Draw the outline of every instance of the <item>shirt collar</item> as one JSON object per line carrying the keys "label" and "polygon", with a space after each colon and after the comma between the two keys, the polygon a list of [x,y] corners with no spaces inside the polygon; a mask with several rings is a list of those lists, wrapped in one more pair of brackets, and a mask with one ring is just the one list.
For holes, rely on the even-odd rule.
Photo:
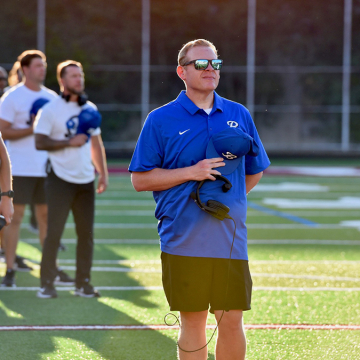
{"label": "shirt collar", "polygon": [[[195,105],[187,96],[185,90],[182,90],[177,98],[177,101],[192,115],[193,115],[201,109]],[[223,113],[223,100],[214,90],[214,103],[212,112],[219,110]]]}

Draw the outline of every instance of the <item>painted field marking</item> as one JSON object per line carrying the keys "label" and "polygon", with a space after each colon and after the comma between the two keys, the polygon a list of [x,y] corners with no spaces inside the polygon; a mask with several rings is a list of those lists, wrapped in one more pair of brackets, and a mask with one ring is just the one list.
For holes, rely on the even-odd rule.
{"label": "painted field marking", "polygon": [[324,177],[360,177],[360,169],[353,167],[324,167],[288,166],[272,166],[265,170],[265,174],[273,174],[280,175],[278,174],[289,175],[317,176]]}
{"label": "painted field marking", "polygon": [[96,200],[96,205],[105,206],[153,206],[155,209],[155,201],[153,200]]}
{"label": "painted field marking", "polygon": [[[133,272],[140,273],[162,273],[161,269],[142,269],[123,267],[101,267],[93,266],[91,269],[92,272],[120,272],[129,273]],[[64,270],[76,271],[76,267],[74,266],[62,266],[61,269]]]}
{"label": "painted field marking", "polygon": [[307,192],[325,192],[329,191],[329,186],[325,186],[317,184],[304,183],[290,182],[283,182],[281,183],[272,184],[266,183],[262,183],[258,184],[253,188],[251,192]]}
{"label": "painted field marking", "polygon": [[264,198],[263,203],[267,205],[273,205],[279,208],[294,209],[327,209],[325,210],[334,209],[338,210],[341,209],[360,209],[360,197],[345,196],[335,200],[308,199],[296,199],[274,198]]}
{"label": "painted field marking", "polygon": [[262,239],[260,240],[248,240],[248,244],[253,245],[325,245],[348,246],[356,246],[360,245],[360,240],[323,240],[301,239],[282,239],[274,240]]}
{"label": "painted field marking", "polygon": [[[161,325],[31,325],[21,326],[17,325],[15,326],[0,326],[0,331],[56,331],[63,330],[68,331],[101,330],[176,330],[180,330],[178,325],[173,326]],[[319,324],[245,324],[244,326],[245,330],[323,330],[360,330],[360,325],[349,325],[327,324],[323,325]],[[216,325],[207,325],[205,329],[215,329]]]}
{"label": "painted field marking", "polygon": [[[312,291],[316,292],[320,291],[333,292],[360,292],[360,288],[356,288],[320,287],[263,287],[253,287],[253,291],[299,291],[303,292]],[[96,289],[103,291],[152,291],[163,290],[163,286],[97,286]],[[0,291],[38,291],[40,287],[0,287]],[[65,287],[61,286],[57,287],[57,291],[73,291],[75,287]]]}
{"label": "painted field marking", "polygon": [[98,216],[147,216],[151,217],[150,216],[154,218],[155,210],[156,209],[152,210],[95,210],[95,215]]}
{"label": "painted field marking", "polygon": [[[299,216],[304,216],[309,217],[313,216],[320,217],[349,217],[353,216],[355,217],[359,217],[359,211],[353,211],[350,209],[343,209],[341,212],[333,210],[327,211],[322,210],[316,211],[302,211],[296,210],[292,211],[292,215]],[[150,217],[154,218],[155,209],[151,210],[95,210],[95,215],[98,216],[116,217],[121,216],[137,216]],[[255,216],[259,217],[264,216],[273,216],[273,214],[264,213],[259,210],[250,210],[246,211],[248,216]],[[26,215],[30,215],[30,211],[28,209],[25,213]]]}
{"label": "painted field marking", "polygon": [[288,278],[301,279],[320,280],[339,281],[360,282],[360,278],[346,277],[325,276],[309,275],[302,275],[288,274],[266,273],[251,273],[251,276],[257,277],[274,278]]}
{"label": "painted field marking", "polygon": [[[340,264],[347,264],[360,265],[360,261],[344,260],[253,260],[249,259],[250,264],[295,264],[293,263],[300,264],[323,264],[327,265]],[[93,264],[101,265],[106,264],[117,265],[126,264],[130,265],[137,264],[146,264],[157,265],[161,264],[161,260],[137,260],[126,259],[122,260],[93,260]],[[58,264],[74,264],[77,262],[73,259],[58,259]]]}
{"label": "painted field marking", "polygon": [[296,222],[312,227],[317,227],[320,225],[319,224],[303,218],[290,214],[264,207],[253,202],[249,201],[248,200],[248,205],[249,207],[264,213],[275,216],[280,217]]}
{"label": "painted field marking", "polygon": [[[308,223],[294,224],[247,224],[247,229],[308,229],[310,223],[314,229],[344,229],[344,225],[334,224],[318,224],[308,221]],[[157,223],[95,223],[94,226],[95,229],[157,229]],[[72,223],[67,223],[65,226],[66,229],[74,229],[76,224]],[[20,228],[28,228],[28,224],[23,223]]]}
{"label": "painted field marking", "polygon": [[[329,240],[307,239],[281,239],[277,240],[261,239],[255,240],[247,240],[249,245],[291,245],[334,245],[355,246],[360,245],[360,240]],[[161,240],[149,239],[95,239],[95,245],[125,244],[138,245],[159,245]],[[29,238],[27,239],[22,239],[23,242],[30,244],[39,244],[39,239]],[[76,244],[78,240],[74,239],[62,239],[61,242],[65,244]]]}
{"label": "painted field marking", "polygon": [[359,231],[360,229],[360,220],[348,220],[344,221],[341,221],[340,224],[341,226],[348,227],[354,227],[358,229]]}
{"label": "painted field marking", "polygon": [[[276,278],[288,278],[301,279],[318,280],[341,281],[356,282],[360,282],[360,278],[348,277],[325,276],[317,275],[298,275],[294,274],[274,273],[251,273],[251,275],[255,277]],[[93,266],[91,269],[92,272],[111,272],[134,273],[160,273],[163,271],[160,269],[143,269],[139,268],[119,267],[105,267]],[[72,271],[76,271],[76,266],[61,266],[62,270]],[[33,268],[40,269],[40,265],[34,265]],[[0,262],[0,268],[5,266],[5,263],[3,266]]]}
{"label": "painted field marking", "polygon": [[[355,217],[359,218],[359,211],[355,211],[346,209],[340,210],[342,211],[330,210],[329,211],[318,209],[320,210],[310,211],[295,210],[291,211],[292,215],[300,216],[313,217]],[[247,215],[254,216],[265,216],[268,214],[262,213],[259,211],[255,211],[249,210],[251,211],[247,211]]]}

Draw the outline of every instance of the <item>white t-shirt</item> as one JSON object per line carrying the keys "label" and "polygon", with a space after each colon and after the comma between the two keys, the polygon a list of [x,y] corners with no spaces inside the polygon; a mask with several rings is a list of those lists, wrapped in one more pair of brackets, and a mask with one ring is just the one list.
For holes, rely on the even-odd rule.
{"label": "white t-shirt", "polygon": [[[45,105],[38,114],[35,121],[35,133],[49,136],[52,140],[65,140],[76,134],[78,122],[77,117],[82,110],[91,107],[98,109],[94,104],[88,101],[85,105],[80,106],[75,102],[66,102],[60,95],[53,101]],[[90,140],[80,147],[68,147],[54,151],[48,151],[48,155],[51,163],[52,168],[56,175],[67,182],[81,184],[89,183],[94,180],[95,176],[94,167],[91,160],[91,146]],[[96,128],[91,136],[99,135],[101,133],[100,128]]]}
{"label": "white t-shirt", "polygon": [[[23,129],[31,126],[27,123],[31,118],[31,111],[39,107],[39,101],[42,103],[47,100],[54,100],[58,95],[53,91],[42,86],[40,91],[34,91],[29,89],[22,82],[6,92],[1,99],[0,104],[0,119],[4,120],[12,124],[12,128],[17,129]],[[12,165],[12,175],[17,176],[46,177],[46,173],[45,168],[47,159],[47,155],[46,151],[42,151],[36,150],[34,135],[31,135],[15,140],[7,140],[7,148]]]}

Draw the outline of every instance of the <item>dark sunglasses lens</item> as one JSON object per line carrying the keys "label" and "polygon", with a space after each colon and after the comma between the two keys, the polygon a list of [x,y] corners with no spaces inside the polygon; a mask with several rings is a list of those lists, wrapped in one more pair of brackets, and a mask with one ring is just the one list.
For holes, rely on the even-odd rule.
{"label": "dark sunglasses lens", "polygon": [[196,60],[194,64],[196,70],[203,70],[207,68],[208,66],[209,61],[207,60]]}
{"label": "dark sunglasses lens", "polygon": [[212,67],[216,70],[220,70],[222,67],[222,60],[213,60],[211,61]]}

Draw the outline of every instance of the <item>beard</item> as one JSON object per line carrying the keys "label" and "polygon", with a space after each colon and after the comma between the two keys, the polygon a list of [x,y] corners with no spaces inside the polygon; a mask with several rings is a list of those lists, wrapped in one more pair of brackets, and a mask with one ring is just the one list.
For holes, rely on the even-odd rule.
{"label": "beard", "polygon": [[68,87],[67,86],[66,91],[72,95],[77,95],[79,96],[84,94],[84,89],[80,90],[77,90],[73,88]]}

